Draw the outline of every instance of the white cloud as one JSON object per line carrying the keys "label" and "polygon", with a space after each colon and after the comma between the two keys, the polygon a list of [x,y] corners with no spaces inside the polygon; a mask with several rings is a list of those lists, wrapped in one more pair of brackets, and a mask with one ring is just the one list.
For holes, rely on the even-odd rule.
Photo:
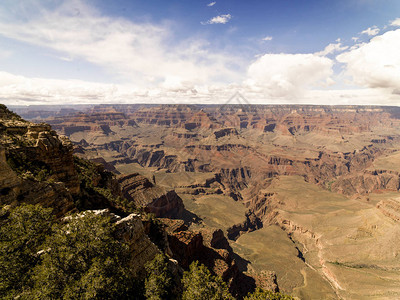
{"label": "white cloud", "polygon": [[314,54],[321,56],[325,56],[332,53],[337,52],[343,51],[349,48],[347,47],[349,46],[342,46],[342,43],[340,43],[340,38],[335,45],[332,43],[328,45],[321,51]]}
{"label": "white cloud", "polygon": [[392,21],[390,25],[393,26],[400,26],[400,18],[395,19],[394,21]]}
{"label": "white cloud", "polygon": [[215,5],[216,3],[217,2],[212,2],[206,5],[209,7],[211,7]]}
{"label": "white cloud", "polygon": [[400,58],[399,54],[400,44],[400,29],[386,32],[382,35],[375,37],[368,42],[360,45],[356,48],[341,54],[335,58],[340,62],[346,64],[346,74],[353,78],[354,83],[365,87],[376,88],[386,88],[391,90],[400,89]]}
{"label": "white cloud", "polygon": [[248,78],[244,84],[253,91],[263,92],[272,97],[281,97],[292,98],[298,96],[312,86],[323,84],[331,81],[333,61],[328,58],[312,54],[265,54],[250,65],[248,72]]}
{"label": "white cloud", "polygon": [[[11,15],[0,7],[0,34],[8,38],[55,50],[61,54],[57,56],[71,60],[78,58],[102,67],[108,72],[118,76],[119,80],[134,82],[140,86],[160,84],[169,76],[179,77],[197,84],[223,79],[227,81],[235,80],[238,76],[229,66],[237,61],[237,57],[210,49],[207,42],[194,38],[175,43],[171,43],[173,32],[167,24],[135,23],[123,18],[113,18],[104,16],[81,1],[64,1],[60,6],[52,10],[41,7],[32,6],[32,9],[38,9],[41,13],[29,14],[22,18],[17,14]],[[231,19],[231,15],[222,15],[220,21]],[[150,83],[146,78],[154,78]]]}
{"label": "white cloud", "polygon": [[359,39],[359,37],[352,37],[353,42],[357,42]]}
{"label": "white cloud", "polygon": [[380,29],[375,26],[374,26],[372,27],[371,27],[361,32],[361,34],[366,34],[370,36],[374,36],[378,34],[380,31]]}
{"label": "white cloud", "polygon": [[[74,80],[58,80],[42,78],[31,78],[19,76],[4,72],[0,72],[0,102],[9,105],[57,104],[77,104],[120,103],[202,103],[209,104],[224,103],[237,91],[241,92],[250,103],[259,104],[347,104],[351,105],[362,104],[398,105],[400,101],[400,96],[395,94],[382,94],[378,89],[334,90],[309,90],[305,93],[296,93],[289,97],[280,97],[281,93],[275,93],[253,86],[236,84],[222,85],[224,84],[193,85],[182,82],[181,78],[167,78],[162,88],[140,89],[131,85],[108,84]],[[300,86],[305,86],[303,81]]]}
{"label": "white cloud", "polygon": [[201,24],[225,24],[229,22],[229,20],[233,17],[229,14],[224,14],[222,15],[216,16],[204,23],[204,22]]}
{"label": "white cloud", "polygon": [[31,78],[22,76],[18,76],[5,72],[0,72],[0,103],[4,103],[8,105],[43,104],[79,104],[110,103],[161,102],[166,99],[170,101],[174,98],[179,99],[183,97],[187,97],[197,93],[197,90],[209,91],[203,87],[194,86],[189,83],[182,83],[181,78],[168,78],[162,88],[143,89],[130,84],[125,85],[119,84],[109,84],[83,81],[79,80],[60,80],[45,78]]}
{"label": "white cloud", "polygon": [[271,36],[267,36],[262,39],[264,41],[270,41],[274,38]]}

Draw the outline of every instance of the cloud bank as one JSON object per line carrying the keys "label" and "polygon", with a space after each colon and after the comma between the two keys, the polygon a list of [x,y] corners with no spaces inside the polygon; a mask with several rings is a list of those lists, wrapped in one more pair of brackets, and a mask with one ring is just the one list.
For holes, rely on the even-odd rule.
{"label": "cloud bank", "polygon": [[255,91],[263,92],[273,97],[294,97],[302,94],[309,87],[323,83],[329,83],[333,81],[330,77],[334,71],[332,71],[333,61],[328,58],[312,54],[265,54],[250,65],[248,69],[248,78],[245,82],[246,86]]}
{"label": "cloud bank", "polygon": [[352,78],[354,84],[371,88],[380,88],[392,90],[400,89],[400,58],[399,54],[400,44],[400,29],[387,32],[370,40],[370,42],[362,44],[357,48],[341,54],[337,56],[337,60],[342,63],[346,64],[346,68],[345,73]]}

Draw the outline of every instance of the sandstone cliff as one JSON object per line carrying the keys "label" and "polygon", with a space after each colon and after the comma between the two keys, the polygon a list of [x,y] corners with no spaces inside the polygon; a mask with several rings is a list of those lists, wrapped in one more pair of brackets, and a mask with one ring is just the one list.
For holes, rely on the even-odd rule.
{"label": "sandstone cliff", "polygon": [[0,163],[2,167],[0,181],[1,199],[2,203],[11,204],[25,202],[34,204],[39,203],[47,207],[53,207],[58,215],[74,209],[74,205],[72,197],[80,192],[79,180],[73,162],[73,149],[72,144],[66,137],[60,137],[46,124],[34,124],[23,120],[11,112],[6,107],[0,106]]}
{"label": "sandstone cliff", "polygon": [[148,179],[136,173],[131,175],[121,176],[118,180],[123,194],[126,199],[133,202],[136,207],[144,209],[147,213],[152,213],[157,217],[165,217],[176,218],[181,216],[184,210],[184,206],[181,198],[176,193],[174,190],[167,191],[161,187],[153,185]]}

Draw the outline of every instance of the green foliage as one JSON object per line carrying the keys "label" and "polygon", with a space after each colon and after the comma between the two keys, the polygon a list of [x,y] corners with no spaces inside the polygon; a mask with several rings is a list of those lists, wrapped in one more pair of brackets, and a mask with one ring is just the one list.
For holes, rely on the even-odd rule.
{"label": "green foliage", "polygon": [[112,173],[104,170],[102,166],[87,160],[74,156],[74,163],[80,180],[81,194],[75,198],[76,205],[80,210],[101,208],[113,206],[127,213],[137,212],[133,202],[131,202],[117,195],[114,195],[109,186],[115,175]]}
{"label": "green foliage", "polygon": [[39,181],[43,181],[47,180],[52,173],[48,165],[43,162],[35,160],[30,160],[24,152],[20,151],[14,151],[7,154],[7,163],[18,175],[30,178],[31,179]]}
{"label": "green foliage", "polygon": [[51,232],[53,217],[51,214],[51,209],[45,209],[39,206],[27,205],[21,205],[10,212],[2,222],[0,229],[0,297],[11,298],[19,294],[30,285],[30,278],[32,274],[32,269],[37,263],[39,259],[38,251],[42,249],[41,247],[45,239]]}
{"label": "green foliage", "polygon": [[182,300],[197,300],[210,299],[214,300],[231,299],[235,298],[230,294],[226,285],[224,281],[218,276],[213,276],[208,269],[204,265],[200,264],[196,261],[191,264],[189,271],[185,272],[182,280],[184,291],[182,295]]}
{"label": "green foliage", "polygon": [[255,292],[248,295],[243,299],[246,300],[290,300],[295,299],[290,296],[282,294],[278,292],[267,291],[260,288],[257,288]]}
{"label": "green foliage", "polygon": [[62,226],[57,226],[54,233],[46,240],[46,246],[49,250],[44,253],[42,262],[35,269],[35,273],[33,277],[34,285],[32,292],[32,296],[45,299],[73,299],[77,298],[92,299],[126,298],[131,291],[134,282],[128,267],[129,255],[128,246],[114,239],[114,228],[109,219],[92,213],[86,213],[85,216],[72,216],[68,223]]}
{"label": "green foliage", "polygon": [[90,299],[134,299],[141,296],[137,294],[136,281],[129,270],[129,263],[131,256],[127,245],[115,239],[115,227],[107,217],[99,216],[89,212],[82,215],[72,215],[65,224],[61,225],[55,222],[50,209],[45,209],[38,205],[22,205],[13,209],[2,209],[0,216],[0,299],[12,299],[16,297],[23,299],[75,299],[79,298]]}
{"label": "green foliage", "polygon": [[145,281],[145,293],[146,299],[155,300],[170,299],[172,294],[171,290],[172,288],[172,276],[168,269],[167,260],[165,256],[161,254],[157,254],[151,262],[148,262],[145,266],[147,274],[147,277]]}
{"label": "green foliage", "polygon": [[98,178],[98,185],[101,186],[105,185],[106,182],[114,176],[111,172],[104,171],[100,165],[92,162],[88,160],[74,156],[74,164],[78,172],[80,179],[88,186],[94,186],[93,181]]}
{"label": "green foliage", "polygon": [[[106,217],[87,212],[79,215],[75,214],[63,220],[61,224],[55,221],[50,209],[45,209],[38,205],[22,205],[13,209],[0,209],[0,298],[7,299],[19,298],[24,299],[140,299],[176,299],[180,289],[179,281],[169,272],[166,256],[158,255],[150,262],[145,265],[147,275],[143,286],[132,274],[129,268],[132,257],[128,245],[116,239],[115,225]],[[184,290],[181,299],[234,299],[229,293],[226,285],[220,277],[212,275],[206,267],[195,262],[184,275],[182,282]]]}
{"label": "green foliage", "polygon": [[330,181],[326,184],[326,186],[329,191],[333,191],[331,189],[332,184],[336,181],[334,180]]}

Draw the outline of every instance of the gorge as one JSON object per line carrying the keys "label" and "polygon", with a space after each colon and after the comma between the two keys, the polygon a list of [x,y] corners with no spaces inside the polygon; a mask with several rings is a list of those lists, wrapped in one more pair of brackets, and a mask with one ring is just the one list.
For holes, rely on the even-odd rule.
{"label": "gorge", "polygon": [[[41,202],[45,191],[47,205],[56,204],[62,214],[73,208],[74,195],[81,193],[77,172],[72,167],[72,151],[80,159],[87,159],[97,164],[99,175],[94,187],[108,186],[116,195],[154,215],[164,224],[166,231],[164,250],[186,268],[192,260],[198,259],[229,283],[232,291],[239,295],[245,284],[281,291],[301,299],[338,299],[395,298],[400,295],[399,227],[400,213],[400,170],[397,166],[400,161],[400,110],[396,107],[362,106],[252,105],[138,105],[102,105],[86,107],[80,112],[34,112],[26,107],[12,107],[15,111],[31,121],[49,123],[37,125],[21,120],[7,121],[4,115],[1,129],[9,138],[3,142],[1,157],[2,201],[7,204],[24,199]],[[51,169],[54,183],[42,182],[34,188],[12,172],[4,158],[11,153],[20,153],[21,146],[6,146],[17,144],[16,138],[24,148],[25,157],[41,157],[40,161]],[[104,208],[106,200],[90,199],[84,205],[93,209]],[[113,203],[110,207],[117,213],[119,204]]]}

